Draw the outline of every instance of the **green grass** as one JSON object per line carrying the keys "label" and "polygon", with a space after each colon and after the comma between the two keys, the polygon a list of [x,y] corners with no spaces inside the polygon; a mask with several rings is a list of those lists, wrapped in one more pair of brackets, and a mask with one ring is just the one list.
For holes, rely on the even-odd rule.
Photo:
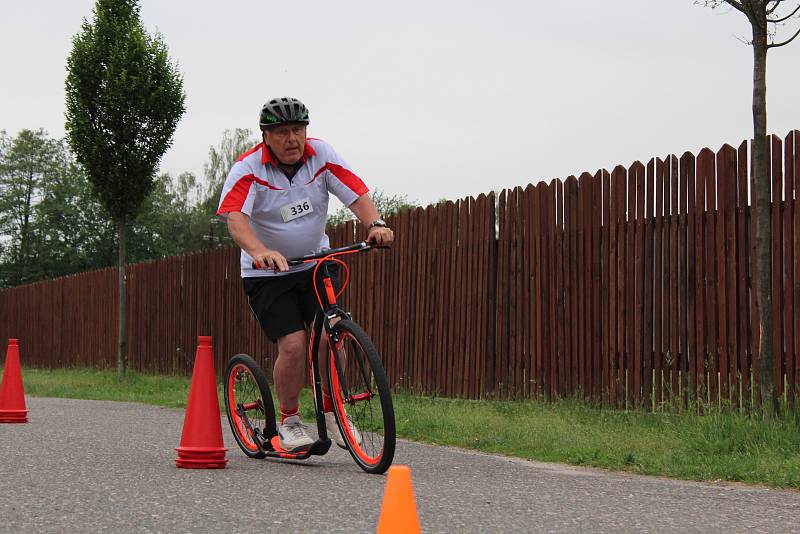
{"label": "green grass", "polygon": [[[700,416],[693,413],[650,413],[601,409],[571,400],[549,403],[525,401],[477,401],[424,397],[407,394],[394,394],[398,437],[550,462],[558,462],[686,479],[713,481],[735,481],[779,487],[800,489],[800,417],[796,414],[783,415],[770,421],[735,413],[713,413]],[[189,379],[185,377],[160,377],[131,373],[122,382],[111,372],[81,369],[51,370],[23,369],[23,377],[27,395],[138,402],[173,407],[183,407],[188,399]],[[313,404],[306,391],[301,402],[305,419],[313,417]]]}
{"label": "green grass", "polygon": [[169,407],[185,407],[188,397],[190,382],[189,378],[176,376],[155,376],[130,372],[123,381],[119,380],[113,372],[82,368],[47,370],[26,368],[22,370],[25,393],[32,396],[136,402]]}
{"label": "green grass", "polygon": [[800,489],[800,418],[796,415],[785,415],[770,421],[735,413],[717,413],[699,416],[693,413],[654,413],[618,411],[593,407],[573,400],[565,400],[554,403],[499,401],[472,401],[396,395],[398,434],[409,438],[532,459],[687,479],[713,481],[722,480]]}

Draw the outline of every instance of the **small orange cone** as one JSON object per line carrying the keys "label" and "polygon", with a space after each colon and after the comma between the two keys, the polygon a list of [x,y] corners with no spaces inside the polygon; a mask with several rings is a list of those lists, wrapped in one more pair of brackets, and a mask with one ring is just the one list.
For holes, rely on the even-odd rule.
{"label": "small orange cone", "polygon": [[24,423],[28,422],[20,364],[18,339],[9,339],[2,381],[0,385],[0,423]]}
{"label": "small orange cone", "polygon": [[377,529],[377,534],[400,534],[419,533],[420,531],[410,470],[408,466],[398,465],[389,468],[383,503]]}
{"label": "small orange cone", "polygon": [[222,433],[213,355],[211,344],[211,336],[199,336],[195,361],[180,446],[175,450],[179,453],[175,464],[180,468],[211,469],[225,468],[227,463]]}

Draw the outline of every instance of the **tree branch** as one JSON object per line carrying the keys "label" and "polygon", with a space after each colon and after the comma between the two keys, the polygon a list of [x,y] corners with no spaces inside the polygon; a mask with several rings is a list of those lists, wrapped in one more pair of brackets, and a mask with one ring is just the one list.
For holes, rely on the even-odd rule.
{"label": "tree branch", "polygon": [[776,24],[781,23],[789,19],[797,13],[800,8],[800,3],[798,3],[797,7],[788,15],[779,19],[774,20],[768,19],[767,20],[768,23],[771,23]]}
{"label": "tree branch", "polygon": [[775,48],[779,47],[784,46],[790,43],[799,35],[800,35],[800,28],[798,28],[798,31],[791,37],[785,41],[784,41],[780,43],[774,43],[768,44],[768,48]]}
{"label": "tree branch", "polygon": [[[766,7],[766,12],[765,10],[766,15],[771,15],[779,6],[784,0],[767,0],[767,1],[764,7]],[[768,5],[771,1],[775,2],[773,6],[772,7],[768,7]]]}
{"label": "tree branch", "polygon": [[729,5],[735,9],[741,12],[746,14],[744,8],[739,0],[723,0],[724,2],[725,3]]}

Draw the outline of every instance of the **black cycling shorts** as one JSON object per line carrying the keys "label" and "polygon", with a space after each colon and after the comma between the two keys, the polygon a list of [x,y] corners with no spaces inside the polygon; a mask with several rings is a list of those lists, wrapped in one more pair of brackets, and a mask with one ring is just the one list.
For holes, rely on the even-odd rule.
{"label": "black cycling shorts", "polygon": [[[314,268],[280,276],[243,278],[243,287],[252,310],[266,335],[274,344],[280,338],[294,332],[303,330],[312,323],[319,305],[312,283]],[[338,276],[333,276],[335,290],[339,287]],[[334,265],[327,268],[339,267]]]}

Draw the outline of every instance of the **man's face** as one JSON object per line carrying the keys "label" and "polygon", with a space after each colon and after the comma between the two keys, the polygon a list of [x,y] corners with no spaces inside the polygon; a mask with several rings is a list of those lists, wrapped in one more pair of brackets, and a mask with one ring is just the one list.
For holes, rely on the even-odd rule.
{"label": "man's face", "polygon": [[306,125],[302,123],[287,123],[268,129],[263,132],[263,138],[266,145],[270,147],[272,151],[278,159],[280,163],[292,165],[298,162],[301,158],[303,154],[306,140]]}

